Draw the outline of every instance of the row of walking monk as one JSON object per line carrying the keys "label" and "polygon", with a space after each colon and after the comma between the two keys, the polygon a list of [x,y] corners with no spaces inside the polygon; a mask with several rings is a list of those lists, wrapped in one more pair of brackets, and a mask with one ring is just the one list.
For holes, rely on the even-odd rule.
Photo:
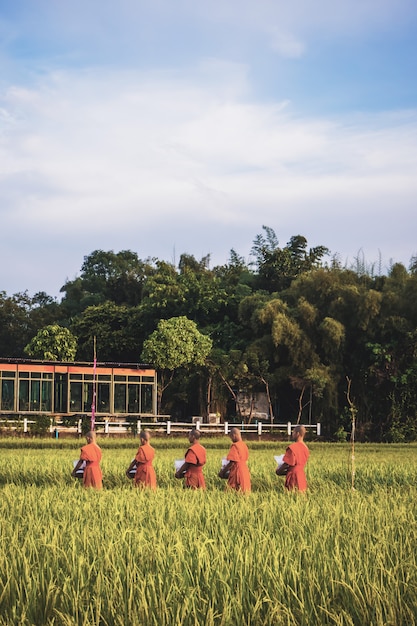
{"label": "row of walking monk", "polygon": [[[292,439],[294,443],[288,446],[276,471],[277,475],[285,476],[285,487],[289,490],[305,491],[308,487],[304,469],[309,456],[309,450],[304,441],[306,430],[304,426],[297,424],[292,433]],[[231,445],[226,459],[218,475],[221,479],[227,479],[227,488],[246,493],[251,491],[251,478],[248,466],[249,450],[242,438],[240,430],[234,426],[230,431]],[[203,470],[207,457],[205,448],[200,443],[200,430],[192,429],[188,436],[190,445],[185,454],[184,461],[176,470],[175,477],[184,480],[184,487],[191,489],[205,489],[205,480]],[[150,432],[145,430],[140,433],[140,445],[135,457],[126,471],[128,477],[135,468],[133,481],[135,486],[156,489],[157,485],[157,479],[153,464],[155,450],[150,443]],[[72,475],[76,477],[81,467],[84,467],[83,478],[83,486],[98,489],[102,489],[102,473],[100,465],[102,452],[96,441],[95,433],[91,431],[86,435],[87,444],[81,448],[80,458],[74,468]]]}

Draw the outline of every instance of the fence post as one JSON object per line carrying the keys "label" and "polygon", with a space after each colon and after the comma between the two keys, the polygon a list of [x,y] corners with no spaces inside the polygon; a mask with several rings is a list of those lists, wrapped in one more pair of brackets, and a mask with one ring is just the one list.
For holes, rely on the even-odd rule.
{"label": "fence post", "polygon": [[141,431],[141,420],[137,420],[137,435],[139,435]]}
{"label": "fence post", "polygon": [[228,427],[229,425],[227,421],[225,421],[224,424],[224,434],[228,435],[227,434],[229,433],[229,429]]}
{"label": "fence post", "polygon": [[258,432],[258,436],[261,436],[262,434],[262,422],[260,421],[258,421],[257,428]]}
{"label": "fence post", "polygon": [[321,423],[317,423],[317,436],[320,436],[321,434]]}
{"label": "fence post", "polygon": [[288,422],[287,425],[287,432],[288,436],[291,436],[291,422]]}
{"label": "fence post", "polygon": [[109,421],[107,417],[105,420],[105,422],[104,427],[105,425],[104,431],[107,436],[109,433]]}
{"label": "fence post", "polygon": [[166,429],[167,435],[169,435],[171,431],[171,421],[168,420],[166,424]]}
{"label": "fence post", "polygon": [[201,425],[199,420],[197,420],[195,426],[196,430],[199,431],[200,431],[200,425]]}
{"label": "fence post", "polygon": [[79,436],[82,434],[82,421],[81,417],[78,421],[77,432]]}
{"label": "fence post", "polygon": [[23,423],[23,432],[26,433],[28,432],[28,419],[26,418],[24,418]]}
{"label": "fence post", "polygon": [[53,430],[53,419],[51,416],[50,421],[50,433],[52,436]]}

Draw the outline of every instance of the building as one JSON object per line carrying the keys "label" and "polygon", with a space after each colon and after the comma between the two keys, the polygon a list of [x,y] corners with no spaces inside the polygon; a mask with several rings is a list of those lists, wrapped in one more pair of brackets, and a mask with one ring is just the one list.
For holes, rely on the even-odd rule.
{"label": "building", "polygon": [[12,417],[18,415],[48,414],[61,417],[91,413],[94,398],[95,413],[99,416],[115,417],[124,416],[155,416],[157,412],[157,373],[151,366],[140,364],[60,362],[0,358],[0,414]]}

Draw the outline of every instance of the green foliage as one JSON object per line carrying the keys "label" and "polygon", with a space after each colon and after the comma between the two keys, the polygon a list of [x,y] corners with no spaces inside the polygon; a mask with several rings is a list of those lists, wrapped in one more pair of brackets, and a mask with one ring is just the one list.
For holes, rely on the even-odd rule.
{"label": "green foliage", "polygon": [[118,253],[111,251],[96,250],[89,255],[85,257],[81,270],[81,276],[74,280],[66,283],[60,290],[66,294],[63,300],[63,305],[70,314],[83,311],[87,306],[97,305],[109,300],[118,305],[136,306],[141,302],[143,293],[143,286],[147,276],[152,272],[152,266],[149,261],[145,262],[140,260],[135,252],[125,250]]}
{"label": "green foliage", "polygon": [[118,305],[109,301],[99,305],[87,307],[84,312],[73,321],[72,328],[78,339],[78,350],[77,357],[81,360],[92,361],[93,353],[94,337],[96,337],[97,353],[99,360],[106,361],[138,362],[140,351],[140,340],[132,322],[135,318],[135,310],[123,305]]}
{"label": "green foliage", "polygon": [[212,342],[210,338],[200,333],[195,323],[184,316],[160,321],[157,328],[145,342],[142,354],[142,358],[144,361],[154,365],[159,369],[174,370],[181,367],[186,367],[192,365],[203,365],[212,347]]}
{"label": "green foliage", "polygon": [[340,352],[343,346],[345,339],[345,328],[343,324],[336,320],[330,317],[325,317],[320,324],[319,329],[321,336],[321,341],[324,353],[328,360],[334,359]]}
{"label": "green foliage", "polygon": [[30,424],[30,434],[35,436],[44,437],[49,433],[51,420],[50,416],[45,414],[37,415],[30,419],[35,423]]}
{"label": "green foliage", "polygon": [[[273,229],[266,226],[253,242],[252,262],[248,263],[233,249],[226,264],[210,268],[210,255],[197,259],[189,254],[181,254],[178,265],[157,259],[140,260],[130,249],[119,252],[96,250],[85,257],[78,277],[64,284],[61,304],[42,291],[31,297],[25,292],[9,296],[0,292],[0,357],[24,357],[24,348],[46,327],[55,326],[69,329],[78,339],[77,360],[92,361],[94,336],[97,340],[97,355],[101,361],[138,362],[141,353],[157,365],[161,389],[169,385],[164,398],[166,412],[173,410],[178,418],[207,414],[211,407],[224,418],[237,414],[236,397],[240,386],[255,393],[263,390],[270,400],[271,413],[284,420],[301,414],[300,419],[322,419],[325,434],[331,437],[338,427],[346,403],[345,380],[349,376],[358,413],[357,432],[367,437],[382,440],[412,437],[412,423],[417,420],[417,286],[416,258],[411,259],[409,272],[403,264],[393,264],[386,275],[375,275],[375,265],[368,264],[360,253],[351,268],[345,267],[334,257],[329,265],[323,263],[329,251],[323,246],[309,248],[305,237],[296,234],[282,248]],[[182,318],[194,323],[206,341],[211,341],[210,361],[193,357],[206,349],[191,345],[173,330],[151,349],[159,323]],[[56,350],[37,346],[32,355],[41,358],[63,357]],[[175,370],[175,381],[170,384]]]}
{"label": "green foliage", "polygon": [[0,292],[0,344],[2,356],[22,356],[24,347],[29,340],[27,329],[27,310],[19,303],[15,297],[7,297],[6,292]]}
{"label": "green foliage", "polygon": [[29,355],[37,359],[55,361],[74,361],[77,350],[77,338],[71,333],[69,329],[62,327],[57,324],[53,324],[42,328],[23,350]]}
{"label": "green foliage", "polygon": [[37,333],[39,329],[50,324],[58,323],[63,316],[60,306],[55,300],[43,292],[38,292],[31,298],[27,292],[15,294],[8,298],[5,292],[0,292],[0,356],[24,357],[24,348],[31,338]]}
{"label": "green foliage", "polygon": [[[198,331],[196,323],[183,316],[166,320],[160,320],[156,329],[144,343],[142,354],[143,361],[149,363],[162,372],[158,382],[158,412],[160,412],[163,393],[173,380],[174,371],[180,368],[198,367],[204,364],[212,348],[212,340]],[[167,381],[168,372],[169,376]]]}
{"label": "green foliage", "polygon": [[253,243],[252,252],[256,260],[258,271],[258,284],[261,289],[266,289],[271,292],[287,288],[296,277],[319,266],[322,258],[330,252],[325,246],[318,246],[307,251],[307,239],[301,235],[293,236],[284,248],[279,247],[277,236],[272,228],[263,225],[264,235],[257,235]]}

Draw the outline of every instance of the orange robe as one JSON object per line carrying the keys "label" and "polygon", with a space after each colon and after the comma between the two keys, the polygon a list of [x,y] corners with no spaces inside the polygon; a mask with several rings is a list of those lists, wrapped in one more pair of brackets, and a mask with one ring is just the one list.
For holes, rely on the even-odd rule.
{"label": "orange robe", "polygon": [[89,443],[81,448],[80,460],[86,461],[86,466],[84,470],[83,481],[84,487],[92,487],[96,489],[102,489],[102,473],[100,465],[102,454],[100,447],[94,443]]}
{"label": "orange robe", "polygon": [[148,443],[144,443],[139,448],[135,457],[137,465],[134,481],[135,486],[142,487],[148,487],[152,489],[156,489],[157,482],[156,481],[156,474],[152,464],[155,454],[154,448]]}
{"label": "orange robe", "polygon": [[247,465],[247,461],[249,456],[249,451],[247,446],[243,441],[239,441],[232,444],[226,459],[233,462],[230,472],[227,484],[229,487],[242,492],[251,492],[251,479],[249,470]]}
{"label": "orange robe", "polygon": [[310,454],[308,447],[306,446],[304,442],[299,441],[292,444],[288,447],[282,461],[290,466],[286,475],[285,486],[288,490],[294,490],[305,491],[307,488],[307,482],[304,469]]}
{"label": "orange robe", "polygon": [[185,462],[189,464],[185,474],[185,486],[192,489],[206,489],[205,481],[202,469],[206,462],[206,450],[200,443],[196,442],[188,449],[185,455]]}

